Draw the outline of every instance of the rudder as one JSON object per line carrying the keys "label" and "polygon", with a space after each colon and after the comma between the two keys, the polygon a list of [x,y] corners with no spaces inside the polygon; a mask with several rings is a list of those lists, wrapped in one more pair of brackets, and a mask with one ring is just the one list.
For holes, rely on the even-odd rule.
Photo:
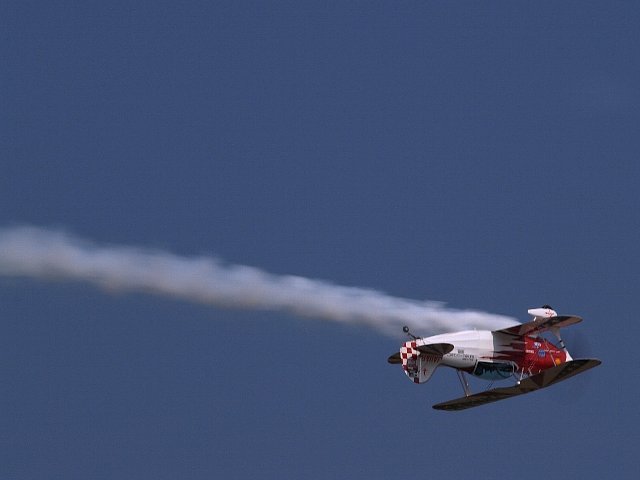
{"label": "rudder", "polygon": [[418,384],[427,382],[433,374],[435,370],[442,361],[442,356],[429,354],[418,351],[416,340],[412,340],[404,343],[400,350],[400,358],[402,362],[402,367],[409,379]]}

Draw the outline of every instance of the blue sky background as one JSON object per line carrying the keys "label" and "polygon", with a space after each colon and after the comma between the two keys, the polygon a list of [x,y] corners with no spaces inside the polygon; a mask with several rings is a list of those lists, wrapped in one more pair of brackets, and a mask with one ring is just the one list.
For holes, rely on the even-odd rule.
{"label": "blue sky background", "polygon": [[212,253],[234,263],[382,290],[397,296],[446,301],[451,307],[479,309],[526,319],[526,309],[550,302],[559,312],[584,316],[584,323],[565,332],[573,355],[601,357],[602,367],[542,392],[458,413],[436,412],[430,405],[462,394],[454,371],[439,370],[428,384],[414,387],[386,358],[401,342],[372,331],[270,312],[228,311],[149,295],[107,293],[83,284],[0,278],[0,478],[23,479],[385,478],[413,475],[536,479],[554,472],[566,478],[634,477],[638,468],[638,388],[637,374],[639,234],[640,6],[630,2],[84,2],[4,2],[0,8],[0,167],[0,226],[27,224],[62,228],[100,242],[158,247],[186,255]]}

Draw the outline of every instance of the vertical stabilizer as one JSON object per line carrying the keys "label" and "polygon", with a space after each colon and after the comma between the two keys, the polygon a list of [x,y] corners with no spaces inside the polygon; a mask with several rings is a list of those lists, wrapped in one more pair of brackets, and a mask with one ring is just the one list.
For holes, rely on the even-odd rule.
{"label": "vertical stabilizer", "polygon": [[424,353],[418,350],[417,341],[413,340],[404,343],[400,350],[400,355],[403,369],[408,377],[415,383],[424,383],[428,381],[442,360],[442,356]]}

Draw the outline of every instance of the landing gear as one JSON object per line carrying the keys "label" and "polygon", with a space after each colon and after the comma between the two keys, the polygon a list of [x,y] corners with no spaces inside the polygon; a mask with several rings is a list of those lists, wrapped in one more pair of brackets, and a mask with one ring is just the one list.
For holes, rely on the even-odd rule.
{"label": "landing gear", "polygon": [[566,356],[566,361],[568,361],[572,360],[572,358],[567,349],[561,337],[560,333],[560,329],[557,327],[553,327],[549,329],[557,339],[558,339],[560,348],[563,350]]}

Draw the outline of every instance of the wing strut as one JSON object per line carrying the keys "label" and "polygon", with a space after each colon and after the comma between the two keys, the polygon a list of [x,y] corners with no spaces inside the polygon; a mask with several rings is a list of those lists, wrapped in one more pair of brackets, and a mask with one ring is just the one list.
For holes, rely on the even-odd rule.
{"label": "wing strut", "polygon": [[458,376],[461,383],[466,397],[469,397],[471,394],[469,384],[465,376],[463,371],[459,370],[456,370]]}

